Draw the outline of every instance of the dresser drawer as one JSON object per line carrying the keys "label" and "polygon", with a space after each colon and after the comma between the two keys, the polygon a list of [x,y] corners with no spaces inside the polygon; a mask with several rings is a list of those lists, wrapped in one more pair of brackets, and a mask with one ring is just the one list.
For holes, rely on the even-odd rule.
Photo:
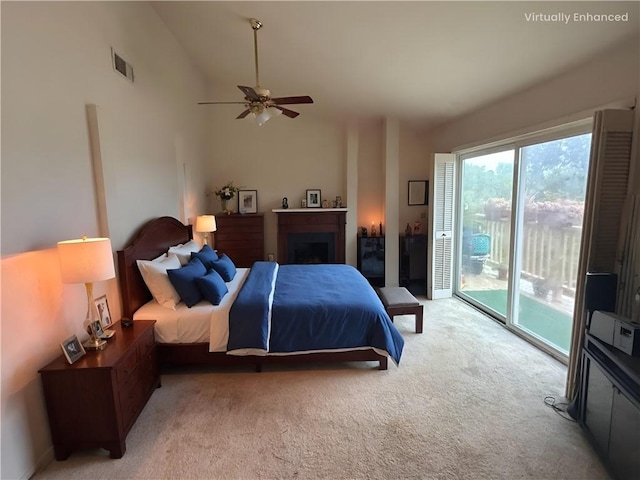
{"label": "dresser drawer", "polygon": [[138,347],[138,355],[141,362],[147,357],[148,357],[151,352],[155,347],[155,342],[154,333],[151,329],[145,336],[140,339]]}
{"label": "dresser drawer", "polygon": [[137,366],[138,360],[137,350],[133,350],[128,353],[126,357],[118,367],[116,370],[116,376],[117,380],[118,388],[123,388],[123,386],[130,382],[132,376],[135,372]]}

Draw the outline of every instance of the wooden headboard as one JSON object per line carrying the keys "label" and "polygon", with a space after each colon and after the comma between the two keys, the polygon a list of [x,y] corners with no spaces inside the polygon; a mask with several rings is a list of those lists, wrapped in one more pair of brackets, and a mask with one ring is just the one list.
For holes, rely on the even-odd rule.
{"label": "wooden headboard", "polygon": [[160,217],[150,221],[142,227],[128,246],[117,252],[118,262],[118,271],[123,317],[132,318],[134,312],[153,297],[146,286],[137,266],[136,260],[151,260],[166,252],[170,247],[178,244],[185,243],[193,238],[192,228],[191,224],[186,226],[176,219],[171,217]]}

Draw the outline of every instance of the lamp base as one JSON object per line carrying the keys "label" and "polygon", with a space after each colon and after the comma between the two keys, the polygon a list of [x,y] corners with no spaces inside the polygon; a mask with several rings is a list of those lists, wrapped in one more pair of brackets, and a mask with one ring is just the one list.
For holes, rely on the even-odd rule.
{"label": "lamp base", "polygon": [[105,349],[107,344],[106,340],[94,337],[90,337],[88,340],[83,343],[84,348],[87,350],[103,350]]}

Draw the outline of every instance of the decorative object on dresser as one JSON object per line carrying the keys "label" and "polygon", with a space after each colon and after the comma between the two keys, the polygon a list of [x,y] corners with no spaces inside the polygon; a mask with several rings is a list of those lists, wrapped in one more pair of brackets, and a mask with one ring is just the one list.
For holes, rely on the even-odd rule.
{"label": "decorative object on dresser", "polygon": [[84,326],[91,328],[91,335],[89,340],[84,343],[84,348],[93,350],[105,348],[107,342],[96,335],[93,325],[96,321],[100,326],[100,321],[93,295],[93,282],[107,280],[115,277],[115,272],[110,238],[89,238],[82,236],[84,238],[58,242],[57,246],[63,283],[85,283],[87,298],[87,313]]}
{"label": "decorative object on dresser", "polygon": [[217,229],[216,219],[214,215],[201,215],[197,217],[195,230],[200,233],[204,233],[203,245],[207,245],[208,243],[209,234],[216,231]]}
{"label": "decorative object on dresser", "polygon": [[74,450],[104,448],[110,451],[111,458],[121,458],[126,450],[125,440],[128,433],[153,392],[161,384],[157,363],[153,321],[138,320],[129,328],[123,330],[118,322],[114,327],[117,333],[108,349],[89,352],[71,365],[61,356],[40,370],[56,460],[65,460]]}
{"label": "decorative object on dresser", "polygon": [[257,190],[240,190],[238,193],[238,209],[239,213],[244,214],[252,214],[257,213]]}
{"label": "decorative object on dresser", "polygon": [[408,205],[428,205],[428,181],[424,180],[410,180],[408,183]]}
{"label": "decorative object on dresser", "polygon": [[238,187],[234,185],[232,181],[229,181],[218,190],[213,193],[220,199],[222,212],[226,214],[230,214],[234,211],[229,207],[229,203],[235,196],[235,194],[243,187]]}
{"label": "decorative object on dresser", "polygon": [[264,216],[262,212],[250,215],[223,215],[218,218],[218,229],[215,233],[215,245],[217,250],[228,255],[238,267],[251,267],[254,262],[264,260]]}
{"label": "decorative object on dresser", "polygon": [[321,208],[321,189],[307,189],[306,192],[306,204],[307,208]]}
{"label": "decorative object on dresser", "polygon": [[113,326],[113,322],[110,311],[106,294],[95,299],[95,303],[98,313],[99,320],[103,330],[107,330]]}
{"label": "decorative object on dresser", "polygon": [[61,343],[61,347],[65,357],[68,363],[72,364],[80,358],[86,354],[86,352],[81,344],[78,339],[76,335],[73,335]]}

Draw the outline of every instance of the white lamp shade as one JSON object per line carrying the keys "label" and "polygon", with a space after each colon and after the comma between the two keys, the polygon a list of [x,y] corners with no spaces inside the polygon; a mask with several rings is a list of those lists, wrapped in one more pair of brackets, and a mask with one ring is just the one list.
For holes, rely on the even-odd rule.
{"label": "white lamp shade", "polygon": [[196,228],[195,228],[197,232],[213,232],[217,230],[216,221],[214,215],[202,215],[197,217],[196,222]]}
{"label": "white lamp shade", "polygon": [[105,280],[113,278],[115,274],[111,242],[109,238],[86,238],[58,242],[57,247],[60,263],[62,278],[63,283],[87,283]]}
{"label": "white lamp shade", "polygon": [[255,121],[259,127],[260,126],[261,126],[265,123],[271,118],[271,113],[270,115],[269,109],[264,109],[256,116]]}

